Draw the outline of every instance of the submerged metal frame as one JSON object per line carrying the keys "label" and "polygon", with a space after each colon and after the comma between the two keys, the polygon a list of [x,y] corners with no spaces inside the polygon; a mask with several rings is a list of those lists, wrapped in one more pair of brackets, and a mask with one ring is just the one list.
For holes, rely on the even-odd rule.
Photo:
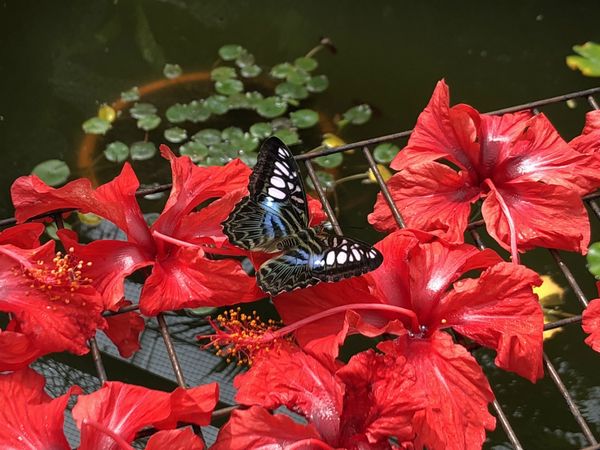
{"label": "submerged metal frame", "polygon": [[[323,149],[295,156],[296,161],[304,161],[307,171],[335,233],[341,236],[342,230],[313,167],[312,159],[322,156],[354,149],[361,148],[370,169],[374,175],[380,190],[399,228],[406,228],[401,214],[396,206],[373,157],[369,147],[375,144],[403,139],[409,136],[413,130],[408,130],[359,141],[332,148]],[[544,365],[547,373],[564,399],[570,411],[589,445],[580,450],[600,450],[600,445],[548,356],[544,353]],[[600,109],[593,95],[600,94],[600,87],[589,89],[492,111],[487,114],[500,114],[528,110],[532,110],[537,113],[537,108],[576,99],[585,98],[592,109]],[[166,319],[162,313],[157,318],[161,335],[178,385],[184,388],[188,387],[171,337]],[[572,273],[556,249],[548,249],[582,307],[582,312],[587,306],[589,301]],[[496,416],[514,448],[520,450],[524,448],[498,401],[494,400],[492,406]],[[88,343],[98,377],[102,383],[109,379],[102,360],[102,356],[95,339],[91,338]],[[477,230],[485,223],[481,220],[470,222],[467,229],[480,250],[486,248]],[[550,330],[581,322],[581,314],[544,325],[544,330]],[[600,207],[596,201],[600,196],[600,191],[582,198],[600,221]],[[138,189],[136,195],[141,196],[166,191],[171,188],[172,184],[164,184],[155,187]],[[235,405],[213,411],[213,420],[226,418],[238,405]],[[62,213],[69,210],[58,210],[40,217],[51,217],[59,228],[63,228]],[[106,311],[103,316],[110,316],[136,310],[139,305],[130,305],[114,312]],[[16,218],[0,219],[0,228],[16,224]],[[138,437],[147,436],[149,432],[144,432]],[[201,435],[199,428],[195,428],[196,432]]]}

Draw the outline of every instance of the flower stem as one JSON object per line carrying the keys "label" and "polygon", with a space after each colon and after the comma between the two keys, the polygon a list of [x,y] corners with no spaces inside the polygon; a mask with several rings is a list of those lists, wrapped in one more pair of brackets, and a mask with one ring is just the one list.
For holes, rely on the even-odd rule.
{"label": "flower stem", "polygon": [[510,246],[511,252],[512,262],[519,264],[520,262],[517,244],[517,238],[516,227],[509,209],[504,199],[496,188],[493,182],[489,178],[484,181],[485,185],[486,184],[494,191],[499,204],[506,219],[508,224],[510,235]]}
{"label": "flower stem", "polygon": [[223,255],[232,255],[239,256],[241,252],[237,249],[230,249],[222,247],[219,248],[213,247],[199,243],[192,243],[175,238],[171,236],[166,235],[154,230],[152,233],[155,238],[169,243],[177,246],[189,248],[201,251],[207,253]]}
{"label": "flower stem", "polygon": [[82,430],[84,426],[89,426],[108,436],[113,439],[118,446],[123,450],[135,450],[132,446],[119,435],[106,427],[105,425],[89,419],[84,419],[82,425]]}

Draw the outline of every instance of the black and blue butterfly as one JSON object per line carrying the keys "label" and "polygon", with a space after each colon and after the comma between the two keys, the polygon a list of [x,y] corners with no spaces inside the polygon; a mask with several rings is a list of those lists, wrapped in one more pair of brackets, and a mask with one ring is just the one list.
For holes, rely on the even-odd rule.
{"label": "black and blue butterfly", "polygon": [[281,254],[263,263],[257,273],[258,283],[262,290],[272,295],[313,285],[320,282],[332,282],[363,274],[376,268],[382,263],[383,257],[375,248],[352,238],[322,234],[323,227],[310,228],[307,198],[297,163],[286,145],[276,137],[270,137],[262,144],[257,160],[249,181],[249,195],[236,205],[229,217],[223,223],[223,231],[232,244],[243,249]]}

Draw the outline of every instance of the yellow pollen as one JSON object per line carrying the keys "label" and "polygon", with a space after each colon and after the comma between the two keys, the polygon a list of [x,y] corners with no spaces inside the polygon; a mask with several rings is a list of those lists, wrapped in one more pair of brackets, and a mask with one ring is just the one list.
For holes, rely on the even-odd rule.
{"label": "yellow pollen", "polygon": [[447,322],[447,320],[445,319],[441,319],[441,323],[444,324],[448,323]]}

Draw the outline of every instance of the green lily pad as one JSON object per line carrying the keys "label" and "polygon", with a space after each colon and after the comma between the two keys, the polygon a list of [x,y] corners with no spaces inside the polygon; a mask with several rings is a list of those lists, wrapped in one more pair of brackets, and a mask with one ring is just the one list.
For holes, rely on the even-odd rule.
{"label": "green lily pad", "polygon": [[374,159],[379,163],[384,164],[389,164],[393,160],[400,150],[400,149],[397,145],[390,143],[383,143],[376,146],[373,152]]}
{"label": "green lily pad", "polygon": [[129,155],[129,147],[124,143],[120,141],[114,141],[107,145],[104,151],[105,158],[112,162],[122,162],[128,159]]}
{"label": "green lily pad", "polygon": [[304,99],[308,97],[308,91],[304,86],[291,83],[286,81],[276,86],[275,93],[281,97],[285,98],[298,99]]}
{"label": "green lily pad", "polygon": [[161,122],[161,118],[156,115],[148,115],[144,116],[137,121],[138,128],[148,131],[154,129],[159,126]]}
{"label": "green lily pad", "polygon": [[230,61],[234,60],[240,56],[244,52],[244,48],[242,46],[234,44],[228,44],[230,45],[225,45],[221,47],[218,51],[220,58],[226,61]]}
{"label": "green lily pad", "polygon": [[208,155],[208,148],[206,145],[199,141],[192,140],[181,146],[179,150],[181,155],[185,156],[189,156],[194,163],[201,161]]}
{"label": "green lily pad", "polygon": [[587,267],[589,271],[596,279],[600,279],[600,242],[594,242],[589,246],[587,256],[586,254],[587,263]]}
{"label": "green lily pad", "polygon": [[241,75],[246,78],[252,78],[258,76],[262,71],[262,70],[258,65],[255,64],[242,67],[240,71]]}
{"label": "green lily pad", "polygon": [[63,161],[55,159],[51,159],[38,164],[34,167],[31,173],[37,176],[49,186],[55,186],[60,185],[67,181],[70,175],[70,170],[67,164]]}
{"label": "green lily pad", "polygon": [[214,129],[203,129],[198,132],[191,137],[195,141],[201,142],[207,146],[210,146],[221,142],[221,131]]}
{"label": "green lily pad", "polygon": [[188,106],[178,103],[177,103],[167,108],[165,115],[168,121],[172,123],[180,123],[186,121],[188,118],[189,113],[188,110]]}
{"label": "green lily pad", "polygon": [[211,112],[206,105],[202,102],[195,100],[187,104],[187,119],[194,123],[203,122],[209,119],[211,115]]}
{"label": "green lily pad", "polygon": [[220,95],[214,95],[207,98],[204,103],[207,109],[212,113],[219,115],[225,114],[229,110],[229,106],[227,97]]}
{"label": "green lily pad", "polygon": [[197,165],[208,166],[222,166],[228,163],[231,159],[226,156],[222,155],[210,155],[206,157],[204,161]]}
{"label": "green lily pad", "polygon": [[130,89],[121,93],[121,99],[126,102],[130,102],[139,100],[140,96],[138,87],[134,87]]}
{"label": "green lily pad", "polygon": [[218,93],[225,95],[230,95],[244,91],[244,85],[240,80],[234,79],[227,79],[225,80],[220,80],[215,83],[215,88]]}
{"label": "green lily pad", "polygon": [[244,51],[236,58],[235,62],[238,67],[242,68],[251,66],[255,65],[255,59],[254,55],[246,51]]}
{"label": "green lily pad", "polygon": [[591,77],[600,77],[600,44],[592,42],[587,42],[581,46],[577,45],[573,46],[573,50],[579,55],[573,55],[567,56],[566,61],[567,66],[574,70],[579,69],[583,75]]}
{"label": "green lily pad", "polygon": [[185,129],[178,127],[174,127],[164,130],[164,136],[167,141],[174,143],[179,143],[187,139],[187,132]]}
{"label": "green lily pad", "polygon": [[111,123],[106,120],[102,119],[98,117],[93,117],[83,122],[82,127],[83,131],[88,134],[99,134],[104,135],[112,127]]}
{"label": "green lily pad", "polygon": [[300,142],[299,135],[295,130],[291,129],[281,129],[276,131],[273,135],[277,137],[287,145],[289,146],[294,145]]}
{"label": "green lily pad", "polygon": [[250,128],[250,133],[259,139],[264,139],[270,136],[273,132],[273,128],[271,124],[267,122],[260,122],[253,124]]}
{"label": "green lily pad", "polygon": [[340,151],[339,153],[335,153],[328,155],[322,156],[314,159],[313,161],[320,166],[324,168],[334,168],[338,167],[342,164],[343,160],[343,155]]}
{"label": "green lily pad", "polygon": [[157,150],[155,144],[151,142],[139,141],[132,144],[130,150],[132,160],[146,160],[151,159],[155,155]]}
{"label": "green lily pad", "polygon": [[234,147],[231,143],[227,142],[222,142],[209,146],[209,155],[215,157],[213,156],[218,156],[227,158],[226,162],[230,161],[238,156],[238,149]]}
{"label": "green lily pad", "polygon": [[288,74],[287,79],[288,82],[299,85],[303,85],[307,83],[311,78],[310,74],[306,71],[300,68],[294,67],[294,69]]}
{"label": "green lily pad", "polygon": [[319,116],[317,112],[309,109],[301,109],[294,112],[290,113],[290,118],[293,125],[298,128],[308,128],[313,126],[319,122]]}
{"label": "green lily pad", "polygon": [[[59,240],[59,238],[57,234],[58,228],[57,224],[55,222],[51,222],[46,225],[45,230],[46,234],[52,239],[55,240]],[[64,229],[67,229],[72,230],[72,226],[68,222],[64,222],[63,225]]]}
{"label": "green lily pad", "polygon": [[251,108],[251,106],[247,96],[244,93],[240,92],[228,96],[228,102],[230,110],[235,109],[246,109]]}
{"label": "green lily pad", "polygon": [[366,123],[371,117],[372,111],[369,105],[365,104],[361,104],[351,108],[343,114],[343,120],[354,125],[360,125]]}
{"label": "green lily pad", "polygon": [[293,65],[287,62],[283,63],[281,63],[276,65],[271,69],[270,74],[272,77],[282,79],[287,78],[291,72],[293,72],[295,69]]}
{"label": "green lily pad", "polygon": [[157,110],[155,106],[149,103],[135,103],[129,111],[131,116],[136,119],[140,119],[147,116],[155,115]]}
{"label": "green lily pad", "polygon": [[240,136],[236,136],[230,139],[230,144],[240,151],[240,153],[244,152],[245,153],[249,153],[254,151],[258,148],[259,142],[257,137],[253,136],[249,133],[244,133]]}
{"label": "green lily pad", "polygon": [[299,57],[294,61],[294,65],[299,68],[309,72],[317,68],[318,66],[318,61],[311,57]]}
{"label": "green lily pad", "polygon": [[306,83],[306,87],[309,92],[318,93],[325,91],[329,87],[329,82],[328,78],[324,75],[319,75],[310,78],[310,80]]}
{"label": "green lily pad", "polygon": [[[316,172],[317,178],[321,187],[328,189],[332,189],[335,185],[335,179],[333,175],[325,171],[317,170]],[[306,183],[310,190],[315,190],[315,187],[310,176],[306,176]]]}
{"label": "green lily pad", "polygon": [[231,141],[243,137],[244,133],[240,128],[236,127],[228,127],[221,132],[221,136],[222,140],[229,141]]}
{"label": "green lily pad", "polygon": [[245,95],[247,98],[249,106],[253,108],[257,108],[260,103],[264,98],[264,97],[260,92],[254,91],[250,91],[252,92],[247,92]]}
{"label": "green lily pad", "polygon": [[177,64],[165,64],[163,71],[164,76],[169,79],[173,79],[178,77],[182,75],[182,71],[181,67]]}
{"label": "green lily pad", "polygon": [[281,98],[273,96],[264,99],[259,102],[257,106],[257,110],[258,114],[264,117],[269,118],[273,118],[281,115],[285,113],[287,109],[287,102]]}
{"label": "green lily pad", "polygon": [[214,81],[221,81],[229,79],[236,78],[236,72],[234,68],[225,66],[215,68],[211,72],[211,79]]}
{"label": "green lily pad", "polygon": [[257,155],[254,153],[240,153],[239,157],[241,160],[243,162],[248,166],[252,168],[256,165],[257,159]]}

